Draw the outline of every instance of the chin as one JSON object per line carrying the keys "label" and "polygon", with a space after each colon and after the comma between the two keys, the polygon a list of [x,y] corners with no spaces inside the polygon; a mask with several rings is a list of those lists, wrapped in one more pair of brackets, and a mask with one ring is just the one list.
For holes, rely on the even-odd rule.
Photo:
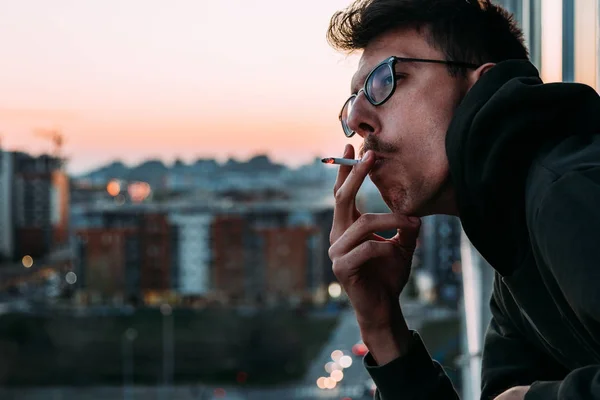
{"label": "chin", "polygon": [[394,169],[395,174],[390,172],[390,160],[385,160],[385,168],[381,168],[383,162],[369,174],[370,179],[377,188],[387,206],[393,213],[398,214],[420,217],[426,215],[424,213],[428,207],[423,202],[419,200],[418,192],[415,192],[415,188],[403,181],[402,176],[398,174],[398,169]]}
{"label": "chin", "polygon": [[376,185],[384,201],[390,210],[390,211],[396,214],[421,217],[436,214],[428,202],[418,200],[409,189],[397,186],[392,190]]}
{"label": "chin", "polygon": [[417,214],[410,214],[415,211],[414,205],[410,202],[411,197],[408,191],[402,185],[401,187],[395,186],[393,190],[376,182],[374,182],[388,208],[395,214],[415,215]]}

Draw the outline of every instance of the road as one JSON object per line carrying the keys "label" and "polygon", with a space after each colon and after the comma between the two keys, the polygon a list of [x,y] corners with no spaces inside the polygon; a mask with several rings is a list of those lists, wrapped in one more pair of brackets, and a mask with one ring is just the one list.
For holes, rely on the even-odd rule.
{"label": "road", "polygon": [[[213,394],[223,394],[217,387],[211,386],[192,385],[171,387],[167,392],[157,386],[131,388],[128,392],[124,392],[122,387],[64,388],[14,389],[4,389],[0,387],[0,399],[13,400],[69,400],[73,399],[106,400],[124,399],[129,400],[147,399],[156,400],[168,399],[173,400],[209,400],[221,398],[227,400],[299,400],[340,399],[366,400],[371,398],[365,394],[365,382],[370,378],[362,363],[362,357],[352,355],[351,349],[360,339],[359,329],[352,310],[344,310],[340,316],[340,322],[309,368],[302,382],[295,385],[288,385],[277,388],[259,388],[243,389],[231,387],[223,387],[225,397],[214,396]],[[317,378],[330,375],[324,369],[325,364],[332,361],[331,357],[333,350],[339,350],[352,358],[351,366],[343,370],[343,378],[334,389],[320,389],[317,385]],[[424,320],[443,316],[444,312],[415,302],[403,301],[403,312],[411,329],[419,329]]]}
{"label": "road", "polygon": [[[347,396],[357,400],[362,394],[365,383],[370,377],[363,366],[362,357],[353,355],[351,350],[354,345],[361,340],[360,333],[353,309],[349,309],[342,312],[338,326],[331,336],[327,344],[323,347],[321,352],[315,359],[305,375],[304,382],[304,387],[299,394],[300,396],[304,395],[313,396],[308,398],[324,398],[338,399]],[[351,366],[343,370],[343,379],[338,383],[334,389],[319,389],[317,385],[318,378],[323,377],[329,377],[329,373],[325,369],[325,365],[332,361],[332,353],[337,350],[342,351],[344,355],[351,357],[352,362]]]}

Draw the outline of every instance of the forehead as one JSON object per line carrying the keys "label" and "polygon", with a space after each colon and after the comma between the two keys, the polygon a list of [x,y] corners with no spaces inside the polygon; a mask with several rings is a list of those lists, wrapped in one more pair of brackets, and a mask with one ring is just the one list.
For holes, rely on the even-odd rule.
{"label": "forehead", "polygon": [[438,59],[443,56],[443,53],[432,46],[428,41],[426,36],[427,32],[423,29],[419,31],[415,29],[400,29],[390,31],[378,37],[369,43],[362,53],[359,62],[358,68],[352,79],[352,89],[356,89],[363,84],[369,72],[379,63],[391,56],[414,58],[429,58]]}

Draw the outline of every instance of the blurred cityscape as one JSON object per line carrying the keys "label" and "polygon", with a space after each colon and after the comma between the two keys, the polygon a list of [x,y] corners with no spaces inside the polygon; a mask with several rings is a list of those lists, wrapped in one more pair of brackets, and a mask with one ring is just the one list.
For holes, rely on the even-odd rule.
{"label": "blurred cityscape", "polygon": [[[34,133],[54,145],[50,154],[36,154],[0,147],[0,399],[8,399],[252,399],[371,399],[375,388],[361,362],[368,349],[362,343],[352,309],[331,271],[328,237],[333,216],[333,188],[337,167],[323,165],[319,159],[297,168],[275,163],[262,153],[247,160],[231,159],[222,163],[210,158],[168,164],[154,158],[132,166],[116,161],[83,174],[68,173],[62,130],[38,128]],[[410,279],[400,301],[410,328],[418,330],[432,357],[442,364],[463,400],[478,400],[483,334],[490,317],[488,303],[494,271],[468,243],[457,218],[445,216],[424,217]],[[500,0],[523,29],[532,60],[545,82],[574,81],[600,87],[600,0]],[[358,194],[358,208],[364,212],[389,212],[374,185],[367,180]],[[320,94],[333,90],[323,84],[334,75],[323,75],[324,81],[317,84],[303,60],[321,58],[290,47],[302,60],[298,61],[303,74],[296,74],[298,87],[317,87]],[[181,64],[188,65],[193,77],[204,75],[218,82],[224,78],[199,70],[207,61],[202,51],[197,65],[185,57],[163,69],[168,76],[179,76]],[[187,84],[183,80],[173,88],[189,87],[205,96],[207,83]],[[93,64],[112,58],[104,56],[90,61],[88,68],[95,79],[103,67]],[[174,21],[193,14],[193,28],[199,27],[195,13],[183,11]],[[105,38],[105,20],[97,18],[99,37]],[[126,51],[112,57],[121,69]],[[122,18],[131,33],[137,29],[129,17]],[[199,46],[179,39],[186,51]],[[114,93],[99,95],[113,105]],[[280,19],[267,14],[265,26]],[[126,79],[115,84],[121,96]],[[281,92],[274,91],[277,105],[283,102]],[[227,116],[237,113],[227,100]],[[147,51],[167,60],[160,49]],[[112,40],[120,40],[124,34],[117,30]],[[13,67],[13,75],[30,69]],[[142,35],[139,44],[154,43]],[[269,56],[274,45],[265,40]],[[307,109],[303,119],[317,112]],[[395,232],[377,232],[389,238]],[[174,30],[165,25],[162,35]],[[272,79],[273,68],[264,68]],[[229,82],[219,90],[235,87]],[[165,81],[157,90],[171,86]],[[35,94],[44,92],[33,84]],[[332,14],[327,10],[324,26]],[[80,54],[68,48],[67,55]],[[16,85],[9,94],[12,103]],[[27,19],[33,16],[25,6]],[[302,106],[290,106],[294,113]],[[143,88],[154,84],[143,81]]]}
{"label": "blurred cityscape", "polygon": [[[156,159],[129,168],[118,161],[79,176],[68,176],[59,145],[53,155],[35,156],[20,152],[0,151],[0,283],[0,340],[3,353],[0,364],[0,383],[8,388],[57,386],[82,387],[114,386],[123,391],[127,382],[133,392],[144,385],[179,388],[194,384],[191,393],[214,396],[247,387],[246,398],[255,390],[257,398],[266,398],[265,386],[292,385],[296,398],[314,398],[315,393],[350,394],[354,398],[369,397],[372,387],[359,359],[365,354],[351,310],[332,272],[328,251],[333,209],[332,188],[338,168],[316,161],[294,169],[271,162],[265,154],[244,161],[230,160],[222,164],[207,158],[188,164],[178,161],[168,166]],[[441,359],[453,365],[458,352],[458,310],[461,294],[460,225],[454,217],[425,217],[406,300],[408,310],[421,307],[414,323],[420,325],[429,320],[432,324],[430,340]],[[371,212],[389,212],[373,184],[367,180],[357,198],[359,209]],[[330,356],[335,349],[346,359],[346,379]],[[440,322],[449,326],[443,332],[432,327]],[[390,237],[394,232],[379,232]]]}

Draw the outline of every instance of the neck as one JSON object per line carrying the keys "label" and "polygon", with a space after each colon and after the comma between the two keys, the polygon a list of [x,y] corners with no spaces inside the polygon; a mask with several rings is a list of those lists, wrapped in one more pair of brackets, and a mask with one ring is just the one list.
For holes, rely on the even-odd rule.
{"label": "neck", "polygon": [[421,216],[436,215],[441,214],[459,217],[459,213],[454,188],[451,183],[450,179],[448,179],[442,188],[422,209],[418,210],[417,215]]}

